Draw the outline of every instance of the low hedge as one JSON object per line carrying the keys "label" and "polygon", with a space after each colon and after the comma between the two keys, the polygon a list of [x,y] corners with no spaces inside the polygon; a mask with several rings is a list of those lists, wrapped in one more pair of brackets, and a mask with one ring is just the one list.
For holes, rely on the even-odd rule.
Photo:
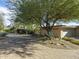
{"label": "low hedge", "polygon": [[62,39],[70,42],[74,44],[79,45],[79,40],[77,39],[66,37],[62,38]]}
{"label": "low hedge", "polygon": [[8,34],[6,32],[0,32],[0,37],[4,37]]}
{"label": "low hedge", "polygon": [[69,42],[76,44],[77,45],[79,45],[79,40],[76,40],[74,39]]}
{"label": "low hedge", "polygon": [[71,41],[72,39],[68,37],[65,37],[61,39],[68,41]]}

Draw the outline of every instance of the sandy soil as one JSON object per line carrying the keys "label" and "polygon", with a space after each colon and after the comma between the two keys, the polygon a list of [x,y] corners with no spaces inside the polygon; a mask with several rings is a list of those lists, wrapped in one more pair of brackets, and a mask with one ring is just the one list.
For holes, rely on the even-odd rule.
{"label": "sandy soil", "polygon": [[[70,50],[58,49],[54,49],[43,46],[39,44],[33,44],[31,45],[29,50],[31,51],[29,51],[25,53],[27,53],[28,54],[24,54],[24,53],[20,55],[19,52],[15,53],[7,54],[2,54],[0,55],[0,59],[79,59],[79,50]],[[33,47],[31,47],[31,46],[32,46]],[[33,49],[31,50],[30,49]]]}
{"label": "sandy soil", "polygon": [[[39,44],[35,41],[32,40],[35,38],[31,37],[33,39],[31,40],[28,38],[29,39],[24,38],[20,37],[22,38],[14,37],[10,37],[5,39],[3,38],[4,39],[0,39],[0,59],[79,59],[79,49],[70,49],[68,50],[64,49],[60,49],[50,48],[43,45]],[[30,42],[28,41],[30,40]]]}

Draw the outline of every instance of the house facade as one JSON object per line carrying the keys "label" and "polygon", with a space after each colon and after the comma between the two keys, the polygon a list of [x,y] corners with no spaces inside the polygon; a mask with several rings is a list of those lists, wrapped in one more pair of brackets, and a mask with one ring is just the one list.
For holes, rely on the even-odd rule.
{"label": "house facade", "polygon": [[[67,37],[78,37],[79,35],[79,26],[67,26],[61,25],[57,25],[52,28],[52,29],[54,37],[58,38],[62,38],[66,36]],[[47,34],[47,32],[44,26],[43,28],[42,26],[41,31],[42,36],[43,35]]]}

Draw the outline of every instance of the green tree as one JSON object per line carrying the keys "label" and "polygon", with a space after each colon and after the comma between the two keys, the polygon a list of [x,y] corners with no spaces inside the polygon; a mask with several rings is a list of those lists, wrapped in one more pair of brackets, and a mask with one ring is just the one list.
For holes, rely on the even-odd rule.
{"label": "green tree", "polygon": [[39,24],[41,27],[41,21],[44,21],[42,22],[46,24],[47,35],[50,39],[53,33],[52,28],[50,25],[50,21],[51,19],[53,23],[52,26],[54,26],[54,25],[57,21],[61,19],[61,20],[70,21],[68,20],[78,19],[79,17],[79,4],[78,0],[17,0],[13,1],[9,1],[11,2],[13,6],[15,6],[14,10],[18,13],[16,14],[17,16],[15,21],[20,22],[25,24],[34,23],[32,22]]}

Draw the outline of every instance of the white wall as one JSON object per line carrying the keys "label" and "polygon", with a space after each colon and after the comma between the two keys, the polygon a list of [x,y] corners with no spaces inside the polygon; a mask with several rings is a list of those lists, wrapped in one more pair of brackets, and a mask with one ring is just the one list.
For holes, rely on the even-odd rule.
{"label": "white wall", "polygon": [[75,32],[74,28],[67,28],[69,29],[65,28],[67,29],[62,29],[61,32],[61,38],[66,37],[64,36],[70,37],[74,37],[76,33]]}

